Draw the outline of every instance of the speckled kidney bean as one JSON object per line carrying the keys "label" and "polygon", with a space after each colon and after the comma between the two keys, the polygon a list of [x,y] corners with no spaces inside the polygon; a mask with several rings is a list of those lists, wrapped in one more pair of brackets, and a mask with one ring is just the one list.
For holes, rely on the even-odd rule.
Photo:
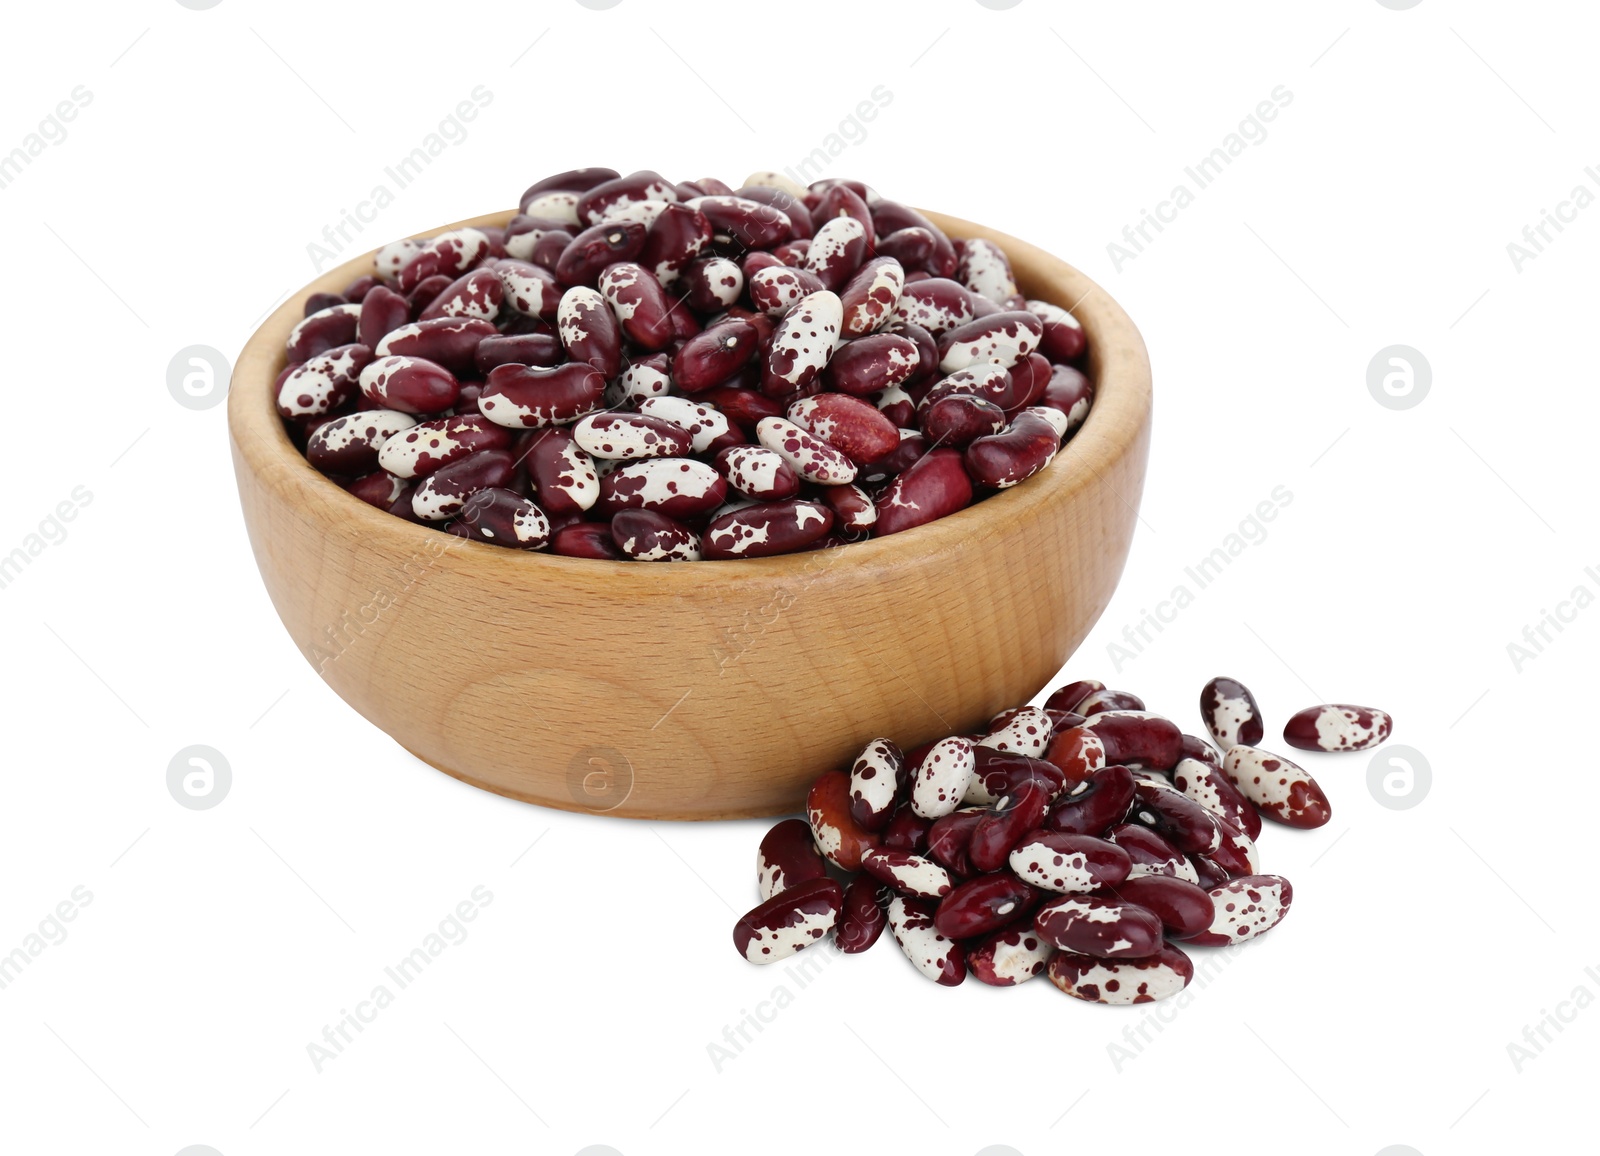
{"label": "speckled kidney bean", "polygon": [[412,322],[398,327],[384,337],[374,351],[376,357],[399,356],[422,358],[434,362],[457,374],[469,372],[474,368],[477,345],[483,338],[496,336],[495,326],[482,319],[437,318],[425,321]]}
{"label": "speckled kidney bean", "polygon": [[[590,226],[600,223],[608,212],[620,206],[654,200],[677,201],[677,193],[673,186],[658,173],[648,170],[640,170],[630,174],[606,180],[589,188],[576,200],[574,208],[577,222]],[[534,209],[531,204],[522,211],[531,213]]]}
{"label": "speckled kidney bean", "polygon": [[1252,839],[1259,838],[1262,820],[1258,811],[1228,778],[1218,762],[1186,756],[1173,768],[1172,779],[1174,787],[1190,799],[1231,823]]}
{"label": "speckled kidney bean", "polygon": [[973,489],[959,450],[935,449],[926,453],[907,469],[897,475],[877,500],[879,518],[876,530],[879,537],[908,530],[949,515],[972,504]]}
{"label": "speckled kidney bean", "polygon": [[1252,875],[1235,879],[1211,889],[1210,894],[1214,910],[1213,920],[1206,930],[1189,938],[1187,942],[1202,946],[1226,946],[1257,938],[1279,924],[1289,911],[1294,892],[1288,880],[1280,876]]}
{"label": "speckled kidney bean", "polygon": [[658,280],[640,264],[624,260],[605,268],[598,278],[598,290],[610,307],[628,341],[641,349],[653,352],[665,349],[673,339],[673,328],[669,314],[673,306]]}
{"label": "speckled kidney bean", "polygon": [[887,481],[903,473],[919,461],[931,448],[925,436],[919,430],[902,428],[897,431],[899,442],[895,449],[883,457],[861,467],[858,475],[861,482],[874,486]]}
{"label": "speckled kidney bean", "polygon": [[286,344],[286,354],[289,364],[303,363],[332,349],[356,342],[362,305],[348,303],[330,306],[302,319],[292,330]]}
{"label": "speckled kidney bean", "polygon": [[489,252],[490,244],[488,237],[478,229],[466,227],[441,233],[429,241],[400,269],[396,279],[399,288],[403,293],[413,289],[427,278],[437,275],[455,277],[471,267]]}
{"label": "speckled kidney bean", "polygon": [[913,773],[910,798],[915,812],[926,818],[937,818],[950,813],[958,807],[975,771],[972,741],[959,735],[940,740],[932,746]]}
{"label": "speckled kidney bean", "polygon": [[1200,710],[1206,729],[1224,753],[1237,744],[1256,745],[1264,737],[1264,724],[1254,696],[1246,686],[1237,680],[1221,675],[1210,680],[1201,691]]}
{"label": "speckled kidney bean", "polygon": [[955,277],[973,293],[1003,306],[1017,294],[1017,286],[1009,260],[999,246],[984,238],[969,238],[963,243]]}
{"label": "speckled kidney bean", "polygon": [[777,264],[748,275],[747,287],[751,299],[756,308],[773,317],[782,317],[802,298],[825,289],[820,280],[808,271]]}
{"label": "speckled kidney bean", "polygon": [[1084,726],[1077,726],[1060,732],[1053,738],[1045,756],[1047,760],[1062,770],[1068,784],[1081,782],[1094,772],[1114,761],[1107,758],[1107,746],[1095,732]]}
{"label": "speckled kidney bean", "polygon": [[832,770],[818,777],[807,796],[806,805],[809,825],[818,850],[833,864],[846,871],[859,870],[863,853],[879,844],[880,836],[859,826],[851,816],[851,780],[847,773]]}
{"label": "speckled kidney bean", "polygon": [[692,440],[687,431],[669,422],[640,413],[601,413],[584,416],[572,426],[572,435],[577,444],[592,457],[613,460],[632,460],[666,457],[681,457],[691,452]]}
{"label": "speckled kidney bean", "polygon": [[951,939],[965,939],[986,934],[1009,924],[1023,916],[1038,902],[1039,894],[1035,889],[1007,873],[994,873],[967,880],[959,885],[940,901],[934,920],[936,929]]}
{"label": "speckled kidney bean", "polygon": [[479,408],[485,417],[498,424],[513,428],[532,428],[571,423],[595,410],[602,402],[606,377],[598,370],[583,361],[572,361],[552,368],[508,364],[492,368],[479,398]]}
{"label": "speckled kidney bean", "polygon": [[904,389],[898,386],[891,386],[870,396],[870,400],[898,430],[915,424],[916,416],[916,400]]}
{"label": "speckled kidney bean", "polygon": [[977,872],[994,872],[1004,866],[1011,851],[1026,833],[1037,828],[1044,818],[1052,793],[1049,784],[1035,778],[1028,778],[1019,783],[1013,790],[997,799],[984,813],[973,830],[968,846],[968,859]]}
{"label": "speckled kidney bean", "polygon": [[359,375],[373,355],[367,346],[352,344],[334,348],[314,356],[285,375],[278,386],[276,398],[279,415],[286,419],[320,416],[341,408],[359,394]]}
{"label": "speckled kidney bean", "polygon": [[1066,430],[1064,436],[1068,436],[1081,426],[1090,411],[1093,395],[1093,386],[1085,375],[1069,366],[1053,365],[1050,379],[1040,400],[1040,404],[1055,409],[1066,417]]}
{"label": "speckled kidney bean", "polygon": [[936,339],[973,321],[976,317],[972,294],[957,282],[941,277],[905,282],[894,316],[901,321],[921,327]]}
{"label": "speckled kidney bean", "polygon": [[[548,543],[551,529],[548,517],[534,502],[512,490],[496,487],[481,490],[468,498],[460,510],[458,524],[468,527],[471,539],[513,549],[536,550]],[[440,476],[436,473],[428,481]]]}
{"label": "speckled kidney bean", "polygon": [[703,213],[685,204],[668,204],[651,225],[638,260],[640,264],[651,271],[665,288],[674,286],[688,262],[700,255],[712,242],[714,229]]}
{"label": "speckled kidney bean", "polygon": [[803,550],[828,534],[833,524],[833,513],[827,506],[816,502],[791,499],[786,501],[755,504],[730,511],[712,519],[703,533],[703,554],[708,560],[772,556]]}
{"label": "speckled kidney bean", "polygon": [[1193,962],[1179,948],[1167,944],[1148,957],[1113,961],[1063,950],[1052,957],[1047,969],[1048,978],[1061,992],[1087,1002],[1117,1005],[1134,1005],[1158,1001],[1178,994],[1191,982],[1194,973]]}
{"label": "speckled kidney bean", "polygon": [[520,314],[549,322],[556,321],[564,290],[554,276],[542,267],[528,262],[507,258],[494,263],[493,272],[500,280],[503,292],[502,299],[504,306]]}
{"label": "speckled kidney bean", "polygon": [[411,496],[416,486],[380,469],[374,472],[353,480],[344,485],[348,492],[368,504],[409,521],[417,521],[411,510]]}
{"label": "speckled kidney bean", "polygon": [[939,339],[940,369],[947,374],[973,365],[991,362],[1009,368],[1037,348],[1043,325],[1035,315],[1021,311],[1008,311],[976,318],[946,331]]}
{"label": "speckled kidney bean", "polygon": [[872,499],[860,486],[852,484],[823,487],[819,498],[835,513],[835,525],[839,530],[854,533],[868,533],[877,521],[877,511]]}
{"label": "speckled kidney bean", "polygon": [[882,901],[883,888],[868,875],[858,875],[845,890],[843,908],[835,930],[835,940],[840,951],[851,955],[866,951],[876,943],[887,924],[887,917]]}
{"label": "speckled kidney bean", "polygon": [[786,178],[778,177],[786,183],[780,184],[770,183],[773,174],[763,174],[761,180],[748,180],[731,194],[736,197],[760,202],[780,211],[790,220],[791,235],[796,238],[809,238],[814,232],[814,221],[803,200],[804,190]]}
{"label": "speckled kidney bean", "polygon": [[934,924],[933,903],[896,894],[887,905],[887,922],[895,940],[903,952],[921,974],[944,986],[955,986],[962,982],[966,973],[965,960],[959,944],[938,931]]}
{"label": "speckled kidney bean", "polygon": [[844,453],[785,418],[763,418],[756,426],[756,438],[762,446],[776,453],[795,470],[801,479],[821,485],[838,485],[853,482],[858,468]]}
{"label": "speckled kidney bean", "polygon": [[627,560],[627,556],[617,546],[611,534],[611,525],[605,522],[580,522],[566,525],[555,531],[550,540],[550,552],[561,556],[599,560]]}
{"label": "speckled kidney bean", "polygon": [[1036,888],[1059,893],[1086,893],[1117,886],[1128,879],[1132,869],[1132,862],[1127,852],[1116,844],[1097,837],[1046,830],[1034,830],[1023,837],[1009,855],[1010,869],[1017,877]]}
{"label": "speckled kidney bean", "polygon": [[918,407],[924,414],[940,401],[953,396],[967,396],[991,402],[1003,411],[1010,410],[1015,399],[1009,372],[997,364],[984,364],[955,372],[939,379],[924,392]]}
{"label": "speckled kidney bean", "polygon": [[837,294],[824,290],[804,297],[780,320],[769,342],[762,370],[761,390],[771,396],[784,396],[809,386],[828,364],[837,345],[842,317],[842,306]]}
{"label": "speckled kidney bean", "polygon": [[1113,897],[1151,911],[1160,919],[1167,935],[1172,938],[1187,939],[1200,934],[1210,928],[1214,917],[1213,902],[1207,889],[1185,880],[1163,875],[1144,875],[1130,878],[1113,886]]}
{"label": "speckled kidney bean", "polygon": [[1300,710],[1285,723],[1284,738],[1289,745],[1300,749],[1316,751],[1359,751],[1382,745],[1392,734],[1392,720],[1388,714],[1378,709],[1346,704],[1324,704]]}
{"label": "speckled kidney bean", "polygon": [[979,484],[994,489],[1008,488],[1028,479],[1051,463],[1060,444],[1059,436],[1054,425],[1034,411],[1025,409],[1016,416],[1005,431],[978,437],[967,446],[964,458],[969,475]]}
{"label": "speckled kidney bean", "polygon": [[999,751],[1020,753],[1032,757],[1041,756],[1048,747],[1053,723],[1041,708],[1025,707],[1004,714],[991,721],[989,733],[978,745]]}
{"label": "speckled kidney bean", "polygon": [[1142,698],[1131,692],[1100,686],[1085,695],[1073,709],[1087,718],[1112,711],[1134,711],[1141,712],[1146,710],[1146,703]]}
{"label": "speckled kidney bean", "polygon": [[1211,854],[1222,846],[1223,832],[1216,815],[1172,787],[1143,780],[1136,785],[1136,797],[1129,818],[1155,831],[1181,852]]}
{"label": "speckled kidney bean", "polygon": [[728,446],[742,444],[741,436],[733,431],[728,417],[712,405],[681,397],[660,395],[641,398],[638,402],[638,412],[646,416],[671,423],[689,435],[691,451],[695,453],[716,453]]}
{"label": "speckled kidney bean", "polygon": [[640,358],[630,365],[615,379],[606,385],[603,394],[604,403],[611,408],[637,408],[647,399],[665,397],[672,387],[671,360],[664,352]]}
{"label": "speckled kidney bean", "polygon": [[715,313],[733,306],[739,300],[745,289],[744,273],[736,262],[721,256],[697,258],[685,267],[675,289],[690,307],[702,313]]}
{"label": "speckled kidney bean", "polygon": [[653,510],[674,519],[693,519],[716,508],[726,498],[727,484],[712,466],[698,460],[680,457],[648,459],[623,465],[601,478],[599,509],[607,514],[632,509]]}
{"label": "speckled kidney bean", "polygon": [[1048,763],[1013,751],[1002,751],[981,745],[974,745],[975,771],[962,802],[987,807],[1018,790],[1025,782],[1038,781],[1044,788],[1048,797],[1053,799],[1064,787],[1064,777],[1059,769]]}
{"label": "speckled kidney bean", "polygon": [[839,393],[822,393],[795,401],[789,408],[787,418],[796,425],[826,442],[858,465],[878,460],[899,445],[899,431],[876,407],[855,397]]}
{"label": "speckled kidney bean", "polygon": [[606,182],[616,180],[620,175],[616,170],[600,167],[585,167],[551,175],[529,186],[520,197],[519,204],[524,212],[531,201],[548,192],[584,193]]}
{"label": "speckled kidney bean", "polygon": [[876,238],[875,251],[879,256],[896,260],[906,273],[931,274],[928,264],[935,247],[935,240],[932,233],[925,229],[912,226],[886,234],[881,234]]}
{"label": "speckled kidney bean", "polygon": [[506,450],[483,450],[457,459],[428,474],[417,486],[412,499],[413,511],[419,519],[432,522],[446,521],[460,513],[469,497],[484,489],[505,487],[512,481],[517,469],[516,459]]}
{"label": "speckled kidney bean", "polygon": [[705,216],[712,226],[714,242],[720,245],[730,245],[743,249],[769,249],[789,239],[792,233],[792,223],[786,214],[770,205],[743,197],[728,195],[715,195],[700,198],[688,203]]}
{"label": "speckled kidney bean", "polygon": [[1152,875],[1169,875],[1191,882],[1199,882],[1194,869],[1186,857],[1161,836],[1149,828],[1131,823],[1122,823],[1108,831],[1105,837],[1127,851],[1132,862],[1131,876]]}
{"label": "speckled kidney bean", "polygon": [[831,878],[812,879],[789,889],[753,908],[736,923],[733,934],[735,948],[751,963],[764,964],[778,962],[819,941],[832,931],[843,907],[843,888]]}
{"label": "speckled kidney bean", "polygon": [[823,378],[829,387],[842,393],[863,397],[907,382],[919,365],[916,343],[904,335],[891,333],[874,333],[845,342],[834,351]]}
{"label": "speckled kidney bean", "polygon": [[816,276],[828,290],[838,290],[844,287],[865,262],[870,242],[869,232],[861,222],[850,216],[836,216],[826,220],[817,229],[807,249],[804,268]]}
{"label": "speckled kidney bean", "polygon": [[453,406],[460,395],[460,383],[448,369],[424,358],[397,356],[386,356],[371,362],[360,371],[359,384],[361,394],[374,405],[413,414],[427,414],[438,413]]}
{"label": "speckled kidney bean", "polygon": [[492,321],[500,314],[504,291],[499,275],[492,269],[479,269],[468,273],[447,285],[419,315],[419,320],[428,320],[440,317],[475,318]]}
{"label": "speckled kidney bean", "polygon": [[462,415],[422,422],[387,439],[379,451],[379,466],[389,473],[404,479],[422,478],[452,462],[478,451],[508,448],[511,434],[483,417],[476,415]]}
{"label": "speckled kidney bean", "polygon": [[599,292],[585,286],[572,286],[562,297],[557,312],[557,322],[560,339],[573,363],[586,362],[594,366],[607,378],[615,377],[621,368],[621,331],[615,317]]}
{"label": "speckled kidney bean", "polygon": [[881,327],[877,332],[898,335],[911,340],[918,350],[918,365],[904,385],[909,388],[919,385],[933,378],[937,374],[938,356],[937,341],[926,329],[919,325],[895,318]]}
{"label": "speckled kidney bean", "polygon": [[894,742],[886,738],[878,738],[867,743],[853,765],[850,774],[850,814],[863,830],[875,831],[884,829],[891,820],[898,802],[909,784],[904,754]]}
{"label": "speckled kidney bean", "polygon": [[1161,771],[1170,770],[1182,755],[1182,733],[1175,723],[1159,715],[1143,711],[1129,710],[1109,710],[1088,717],[1084,726],[1095,734],[1105,746],[1107,763],[1136,763],[1146,768]]}
{"label": "speckled kidney bean", "polygon": [[1066,895],[1045,902],[1034,914],[1034,924],[1039,933],[1061,950],[1102,958],[1118,959],[1148,957],[1162,949],[1163,925],[1154,914],[1138,906],[1099,896]]}
{"label": "speckled kidney bean", "polygon": [[576,444],[569,430],[557,426],[534,431],[521,448],[522,457],[537,500],[548,513],[558,518],[580,515],[594,506],[598,500],[600,491],[599,477],[592,458]]}
{"label": "speckled kidney bean", "polygon": [[778,501],[794,496],[800,489],[800,477],[782,456],[771,450],[758,446],[739,445],[728,447],[719,452],[715,460],[716,467],[727,480],[729,486],[741,494],[758,501]]}
{"label": "speckled kidney bean", "polygon": [[614,514],[610,526],[612,539],[625,556],[635,561],[698,561],[702,555],[699,535],[675,518],[651,509],[625,509]]}
{"label": "speckled kidney bean", "polygon": [[997,434],[1006,429],[1007,423],[1004,411],[992,402],[963,393],[942,397],[929,407],[922,420],[922,431],[935,445],[963,450],[976,439]]}
{"label": "speckled kidney bean", "polygon": [[424,241],[414,238],[402,238],[384,245],[375,254],[374,264],[375,274],[384,281],[393,281],[397,279],[400,272],[424,247]]}
{"label": "speckled kidney bean", "polygon": [[810,826],[801,819],[787,819],[773,826],[763,838],[758,848],[756,864],[758,891],[763,902],[788,889],[813,880],[827,877],[826,863],[815,844]]}
{"label": "speckled kidney bean", "polygon": [[1090,694],[1105,689],[1104,683],[1094,680],[1079,680],[1060,687],[1046,699],[1045,705],[1046,709],[1057,709],[1084,713],[1077,708]]}
{"label": "speckled kidney bean", "polygon": [[910,852],[887,849],[880,846],[863,852],[861,866],[865,872],[901,894],[924,899],[939,899],[951,892],[955,884],[950,873],[942,866],[930,859]]}
{"label": "speckled kidney bean", "polygon": [[1086,339],[1080,324],[1067,310],[1048,302],[1037,300],[1027,300],[1025,308],[1040,318],[1044,326],[1039,349],[1049,360],[1059,363],[1075,361],[1085,351]]}
{"label": "speckled kidney bean", "polygon": [[1029,920],[1020,920],[980,938],[968,950],[966,956],[968,969],[973,978],[992,986],[1014,986],[1044,973],[1048,961],[1055,953],[1055,948],[1036,932]]}
{"label": "speckled kidney bean", "polygon": [[1236,744],[1225,754],[1223,769],[1228,778],[1263,816],[1292,827],[1308,829],[1324,826],[1331,818],[1331,805],[1324,792],[1308,772],[1284,757],[1245,744]]}
{"label": "speckled kidney bean", "polygon": [[410,318],[410,304],[404,297],[385,286],[379,285],[367,293],[361,302],[358,315],[357,336],[359,343],[375,349],[382,339],[395,329],[408,322]]}
{"label": "speckled kidney bean", "polygon": [[868,335],[889,322],[895,316],[905,284],[905,272],[900,262],[892,257],[876,257],[862,265],[850,278],[840,291],[842,309],[841,336],[848,339]]}
{"label": "speckled kidney bean", "polygon": [[306,459],[317,469],[327,474],[353,477],[368,474],[377,469],[381,447],[388,438],[415,425],[417,420],[408,414],[391,409],[369,409],[341,416],[320,425],[309,436],[306,447]]}
{"label": "speckled kidney bean", "polygon": [[636,221],[607,219],[582,230],[567,245],[559,257],[553,270],[557,278],[566,285],[594,286],[602,271],[611,264],[631,261],[642,251],[648,230],[647,224]]}

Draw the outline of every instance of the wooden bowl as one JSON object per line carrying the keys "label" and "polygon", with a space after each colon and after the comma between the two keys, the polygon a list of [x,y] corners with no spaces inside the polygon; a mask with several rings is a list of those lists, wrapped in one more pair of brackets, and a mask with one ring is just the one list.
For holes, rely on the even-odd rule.
{"label": "wooden bowl", "polygon": [[[1027,702],[1053,677],[1096,621],[1112,594],[1129,550],[1147,460],[1151,411],[1150,369],[1141,336],[1123,310],[1084,274],[1030,245],[965,221],[928,214],[954,237],[989,237],[1009,254],[1023,293],[1071,308],[1087,332],[1096,397],[1088,420],[1045,472],[958,514],[898,535],[826,551],[762,559],[672,564],[606,562],[525,553],[459,539],[378,511],[319,475],[292,445],[275,413],[271,385],[285,362],[284,343],[311,292],[336,291],[372,267],[368,253],[306,285],[262,325],[240,354],[228,400],[232,451],[245,522],[266,590],[296,644],[343,699],[420,759],[475,786],[545,806],[653,819],[713,819],[794,812],[818,772],[847,767],[868,739],[889,735],[905,747],[980,728],[996,711]],[[503,225],[510,212],[459,223]]]}

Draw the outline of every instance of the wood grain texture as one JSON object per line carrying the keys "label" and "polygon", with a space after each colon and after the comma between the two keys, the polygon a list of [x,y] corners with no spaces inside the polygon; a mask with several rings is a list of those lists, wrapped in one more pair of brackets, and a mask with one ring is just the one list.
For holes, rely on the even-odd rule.
{"label": "wood grain texture", "polygon": [[[1120,576],[1131,541],[1147,461],[1151,413],[1150,369],[1142,339],[1122,308],[1082,273],[1030,245],[971,223],[929,213],[951,236],[991,238],[1009,254],[1024,293],[1070,307],[1087,332],[1097,397],[1085,425],[1041,475],[955,515],[902,534],[822,552],[765,559],[671,564],[613,563],[511,551],[426,529],[371,508],[316,473],[289,441],[274,410],[271,385],[284,362],[284,343],[310,292],[335,291],[371,267],[368,253],[306,285],[266,321],[240,354],[229,391],[229,430],[242,509],[264,585],[295,643],[339,696],[416,756],[469,783],[522,800],[565,809],[656,819],[748,817],[795,811],[818,772],[848,765],[865,741],[884,734],[907,746],[980,727],[992,714],[1030,699],[1055,675],[1101,614]],[[504,224],[510,212],[457,224]]]}

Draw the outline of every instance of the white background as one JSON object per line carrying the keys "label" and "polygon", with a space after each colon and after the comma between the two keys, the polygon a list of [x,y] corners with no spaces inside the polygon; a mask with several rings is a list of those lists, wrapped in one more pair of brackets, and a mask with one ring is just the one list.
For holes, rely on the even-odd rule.
{"label": "white background", "polygon": [[[1584,210],[1518,271],[1505,247],[1580,184],[1600,192],[1590,14],[1581,6],[1470,3],[1163,6],[872,4],[460,3],[128,2],[11,7],[0,82],[0,154],[82,84],[93,100],[0,196],[9,412],[0,554],[20,545],[77,486],[93,498],[0,596],[8,659],[0,859],[0,954],[20,945],[79,886],[93,897],[0,996],[0,1149],[33,1153],[253,1153],[906,1150],[929,1152],[1112,1150],[1500,1153],[1587,1120],[1600,1038],[1600,940],[1593,926],[1594,659],[1600,609],[1584,609],[1519,669],[1506,647],[1581,586],[1600,594],[1593,504],[1595,266],[1600,210]],[[1369,755],[1308,758],[1336,806],[1326,829],[1264,834],[1265,866],[1295,881],[1294,914],[1163,1015],[1082,1005],[1046,986],[941,989],[918,978],[887,937],[866,957],[826,959],[811,984],[742,963],[727,942],[734,917],[755,902],[752,857],[765,823],[647,824],[548,812],[467,788],[412,759],[325,689],[280,626],[257,578],[237,509],[221,406],[194,412],[168,394],[168,361],[194,343],[235,354],[267,310],[317,272],[307,249],[480,84],[493,96],[477,120],[346,252],[506,205],[542,174],[585,163],[727,179],[797,163],[881,84],[893,101],[831,167],[900,199],[992,224],[1080,264],[1128,308],[1149,341],[1157,382],[1156,433],[1140,528],[1119,594],[1065,673],[1131,688],[1193,730],[1199,686],[1224,671],[1255,687],[1273,736],[1291,711],[1328,698],[1386,707],[1431,769],[1431,791],[1405,810],[1368,791]],[[458,941],[319,1074],[306,1050],[479,885],[493,895]],[[1281,84],[1293,95],[1270,129],[1120,272],[1106,249]],[[1130,660],[1107,650],[1280,485],[1293,499],[1232,565]],[[233,787],[212,810],[179,807],[165,785],[169,759],[193,743],[224,753]],[[1423,353],[1433,388],[1413,409],[1386,409],[1367,390],[1368,362],[1397,342]],[[718,1070],[707,1048],[782,985],[794,998]],[[1507,1046],[1557,1010],[1572,1020],[1518,1068]],[[1130,1025],[1150,1038],[1132,1058],[1107,1051]]]}

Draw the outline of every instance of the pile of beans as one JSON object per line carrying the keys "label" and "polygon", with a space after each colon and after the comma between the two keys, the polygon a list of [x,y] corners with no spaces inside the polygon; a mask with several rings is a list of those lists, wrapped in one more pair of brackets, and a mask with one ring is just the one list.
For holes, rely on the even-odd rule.
{"label": "pile of beans", "polygon": [[852,180],[828,179],[804,189],[779,173],[755,173],[737,190],[714,178],[673,184],[656,173],[589,168],[546,177],[523,193],[520,212],[503,228],[462,228],[380,249],[373,270],[336,294],[313,294],[287,343],[287,364],[274,385],[279,414],[312,465],[364,501],[398,516],[481,542],[579,557],[652,561],[746,558],[822,548],[906,530],[960,510],[1043,469],[1087,416],[1093,389],[1080,369],[1086,336],[1066,308],[1020,295],[1006,254],[986,239],[952,239],[921,214]]}
{"label": "pile of beans", "polygon": [[[1011,709],[993,719],[986,734],[948,737],[904,754],[887,738],[869,742],[850,771],[825,771],[808,792],[806,820],[788,819],[770,829],[757,852],[757,883],[762,901],[733,927],[734,947],[752,964],[774,963],[833,934],[838,950],[854,954],[871,948],[886,926],[919,973],[945,986],[960,984],[968,973],[987,985],[1012,986],[1044,973],[1060,991],[1089,1002],[1138,1005],[1181,992],[1195,972],[1185,948],[1227,946],[1265,935],[1287,915],[1294,894],[1287,878],[1261,874],[1255,842],[1266,819],[1294,828],[1319,828],[1332,817],[1327,796],[1302,767],[1257,747],[1265,728],[1253,694],[1237,680],[1219,677],[1204,686],[1199,706],[1212,743],[1153,713],[1133,694],[1083,680],[1058,688],[1042,706]],[[1285,728],[1285,741],[1308,750],[1353,751],[1380,745],[1393,730],[1388,715],[1368,708],[1329,703],[1296,713]]]}

